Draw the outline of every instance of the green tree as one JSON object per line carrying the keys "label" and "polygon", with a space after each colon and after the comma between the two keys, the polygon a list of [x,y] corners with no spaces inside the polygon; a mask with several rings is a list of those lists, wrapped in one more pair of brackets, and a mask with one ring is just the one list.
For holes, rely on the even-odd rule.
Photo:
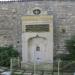
{"label": "green tree", "polygon": [[14,57],[17,57],[19,54],[16,49],[13,48],[13,46],[9,46],[7,47],[0,47],[0,66],[2,66],[9,67],[10,65],[10,59]]}
{"label": "green tree", "polygon": [[72,36],[70,39],[65,41],[66,46],[65,44],[66,48],[66,50],[69,51],[69,54],[62,57],[64,58],[61,59],[66,60],[75,60],[75,36]]}

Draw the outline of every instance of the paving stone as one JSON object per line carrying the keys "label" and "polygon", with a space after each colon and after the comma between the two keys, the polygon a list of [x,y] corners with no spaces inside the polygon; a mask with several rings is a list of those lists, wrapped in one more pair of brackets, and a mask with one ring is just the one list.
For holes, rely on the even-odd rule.
{"label": "paving stone", "polygon": [[23,73],[23,75],[31,75],[33,73]]}

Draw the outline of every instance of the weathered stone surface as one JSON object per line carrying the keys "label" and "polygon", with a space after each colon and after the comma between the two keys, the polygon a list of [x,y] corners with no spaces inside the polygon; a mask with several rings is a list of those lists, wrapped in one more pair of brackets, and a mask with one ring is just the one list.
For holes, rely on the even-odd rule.
{"label": "weathered stone surface", "polygon": [[[75,31],[75,2],[69,1],[33,1],[35,2],[31,1],[29,2],[3,2],[5,3],[0,2],[0,35],[6,35],[6,31],[8,35],[9,35],[13,45],[14,45],[14,47],[18,48],[18,50],[21,54],[21,17],[27,15],[34,15],[33,12],[33,11],[35,8],[39,8],[41,11],[41,12],[45,11],[43,12],[47,12],[41,15],[53,15],[54,17],[54,53],[56,53],[56,51],[62,50],[60,51],[65,52],[64,41],[64,40],[69,39],[71,35],[74,35]],[[64,28],[64,33],[63,31]]]}

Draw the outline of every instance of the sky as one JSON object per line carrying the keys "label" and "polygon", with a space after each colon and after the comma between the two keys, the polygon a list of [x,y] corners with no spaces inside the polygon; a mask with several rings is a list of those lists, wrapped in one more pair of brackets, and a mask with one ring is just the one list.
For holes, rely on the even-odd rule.
{"label": "sky", "polygon": [[17,1],[15,0],[0,0],[1,1]]}
{"label": "sky", "polygon": [[12,1],[10,0],[0,0],[1,1]]}

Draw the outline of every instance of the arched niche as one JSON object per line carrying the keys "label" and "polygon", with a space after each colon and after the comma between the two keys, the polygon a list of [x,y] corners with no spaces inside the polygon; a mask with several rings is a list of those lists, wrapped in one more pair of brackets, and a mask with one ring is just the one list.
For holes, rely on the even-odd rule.
{"label": "arched niche", "polygon": [[31,63],[37,62],[36,63],[44,62],[46,60],[44,58],[46,49],[47,41],[48,40],[44,37],[42,37],[37,35],[34,37],[32,37],[28,39],[28,61]]}

